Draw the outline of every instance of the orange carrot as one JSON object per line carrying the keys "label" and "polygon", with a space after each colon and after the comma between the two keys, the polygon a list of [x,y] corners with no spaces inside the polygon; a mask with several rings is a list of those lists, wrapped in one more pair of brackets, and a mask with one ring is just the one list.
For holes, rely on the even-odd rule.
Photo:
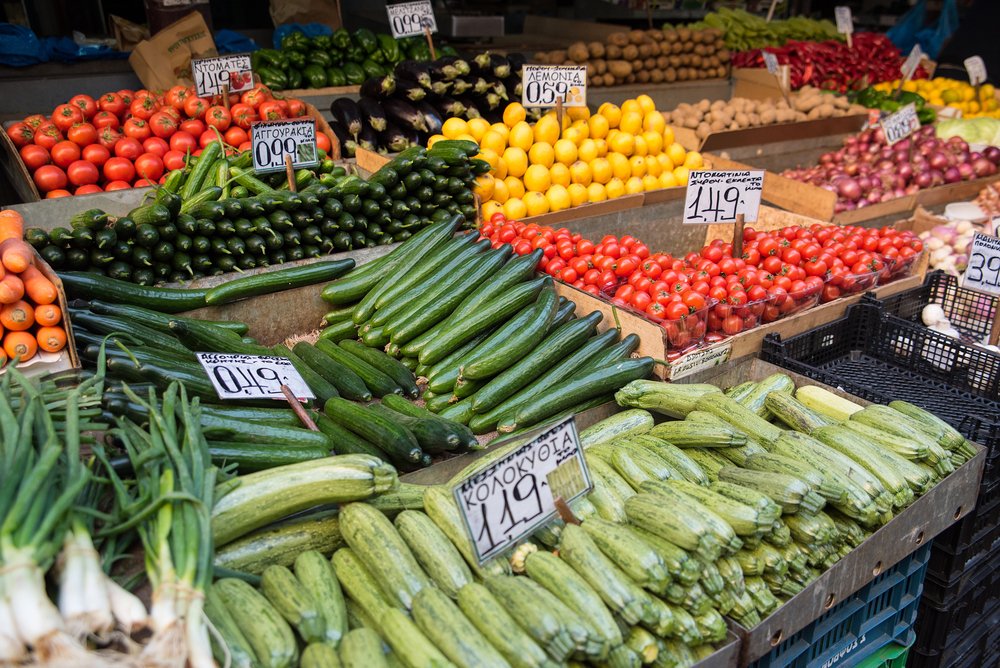
{"label": "orange carrot", "polygon": [[57,324],[61,319],[62,312],[57,304],[43,304],[35,307],[34,316],[36,324],[43,326],[52,326]]}
{"label": "orange carrot", "polygon": [[43,305],[50,304],[56,301],[58,294],[57,290],[54,284],[39,271],[35,266],[31,265],[21,272],[20,277],[24,283],[26,295],[37,305]]}
{"label": "orange carrot", "polygon": [[25,301],[21,300],[5,306],[0,310],[0,324],[10,331],[23,331],[29,329],[34,323],[34,310],[32,306]]}
{"label": "orange carrot", "polygon": [[0,304],[11,304],[23,298],[24,294],[24,284],[17,275],[11,273],[5,275],[0,281]]}
{"label": "orange carrot", "polygon": [[9,209],[5,210],[0,210],[0,242],[10,239],[21,239],[23,236],[23,218],[18,212]]}
{"label": "orange carrot", "polygon": [[16,273],[21,273],[28,267],[32,265],[34,257],[32,249],[27,243],[20,239],[12,239],[14,238],[0,242],[0,259],[2,259],[3,266],[9,271]]}
{"label": "orange carrot", "polygon": [[10,358],[19,357],[22,362],[30,359],[37,353],[37,340],[31,333],[20,331],[15,331],[7,334],[4,340],[4,350]]}
{"label": "orange carrot", "polygon": [[65,331],[60,327],[47,326],[39,328],[36,334],[36,339],[40,348],[45,351],[50,352],[57,352],[61,350],[65,347],[67,340]]}

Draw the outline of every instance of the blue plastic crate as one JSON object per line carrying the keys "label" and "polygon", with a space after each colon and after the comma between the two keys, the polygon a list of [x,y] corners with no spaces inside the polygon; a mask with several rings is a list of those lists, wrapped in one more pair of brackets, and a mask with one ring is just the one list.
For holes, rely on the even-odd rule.
{"label": "blue plastic crate", "polygon": [[908,646],[915,641],[914,624],[930,554],[930,546],[926,545],[913,553],[835,606],[809,626],[778,645],[767,655],[750,664],[749,668],[845,668],[857,665],[890,643]]}

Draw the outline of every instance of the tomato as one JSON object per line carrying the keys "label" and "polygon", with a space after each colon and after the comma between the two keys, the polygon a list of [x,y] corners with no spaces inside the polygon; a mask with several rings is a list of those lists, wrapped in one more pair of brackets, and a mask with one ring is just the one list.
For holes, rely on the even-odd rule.
{"label": "tomato", "polygon": [[198,141],[200,147],[205,148],[211,143],[220,141],[220,135],[213,129],[208,129],[201,134]]}
{"label": "tomato", "polygon": [[126,110],[126,105],[121,96],[116,93],[107,93],[100,97],[97,101],[98,106],[101,111],[105,111],[119,118],[123,115]]}
{"label": "tomato", "polygon": [[96,184],[99,179],[100,174],[97,166],[92,163],[85,160],[77,160],[70,164],[67,170],[68,179],[71,184],[78,186]]}
{"label": "tomato", "polygon": [[632,248],[632,253],[637,256],[641,260],[646,260],[650,255],[650,251],[648,247],[644,244],[638,241]]}
{"label": "tomato", "polygon": [[[153,135],[160,138],[168,139],[178,131],[178,121],[170,115],[162,111],[158,111],[151,116],[147,125]],[[126,131],[127,133],[128,122],[126,122]]]}
{"label": "tomato", "polygon": [[518,255],[525,255],[531,252],[532,250],[530,242],[524,239],[520,239],[513,243],[514,252]]}
{"label": "tomato", "polygon": [[144,152],[156,155],[162,158],[169,149],[169,145],[164,139],[157,137],[151,137],[142,142],[142,147]]}
{"label": "tomato", "polygon": [[637,272],[637,274],[639,277],[632,285],[638,291],[646,292],[648,295],[650,289],[653,283],[646,277]]}
{"label": "tomato", "polygon": [[194,94],[194,91],[188,87],[180,85],[175,85],[166,92],[165,99],[165,103],[171,107],[178,110],[182,110],[186,99]]}
{"label": "tomato", "polygon": [[690,312],[694,312],[702,309],[706,307],[707,303],[704,296],[696,290],[693,289],[683,294],[682,299],[682,303],[687,306]]}
{"label": "tomato", "polygon": [[179,130],[182,132],[186,132],[194,137],[198,137],[205,131],[206,127],[205,123],[199,119],[188,119],[179,123]]}
{"label": "tomato", "polygon": [[124,125],[123,130],[126,137],[134,138],[140,142],[153,135],[149,125],[146,121],[136,117],[132,117],[127,120]]}
{"label": "tomato", "polygon": [[738,271],[738,266],[736,260],[730,257],[723,257],[718,263],[719,274],[724,275],[730,275]]}
{"label": "tomato", "polygon": [[575,257],[570,260],[568,266],[572,267],[577,274],[581,277],[588,273],[591,269],[589,262],[585,258]]}
{"label": "tomato", "polygon": [[270,93],[266,87],[262,86],[257,86],[245,92],[244,91],[241,97],[241,103],[249,106],[255,108],[270,98]]}
{"label": "tomato", "polygon": [[782,260],[789,265],[798,265],[802,262],[802,257],[801,253],[793,248],[785,248],[781,254]]}
{"label": "tomato", "polygon": [[10,126],[7,130],[8,136],[17,148],[23,147],[32,143],[34,139],[34,129],[30,127],[27,123],[19,122]]}
{"label": "tomato", "polygon": [[97,112],[91,120],[91,123],[99,130],[105,127],[118,128],[120,124],[118,117],[107,111],[102,110]]}
{"label": "tomato", "polygon": [[197,139],[192,135],[183,131],[179,131],[169,138],[169,146],[171,150],[175,150],[184,153],[195,150],[197,147]]}
{"label": "tomato", "polygon": [[689,308],[681,301],[674,301],[665,306],[660,305],[663,309],[665,318],[671,320],[680,320],[689,314]]}
{"label": "tomato", "polygon": [[45,198],[48,199],[52,199],[64,197],[68,197],[72,195],[68,190],[64,189],[56,189],[46,193]]}
{"label": "tomato", "polygon": [[604,291],[609,291],[617,285],[618,280],[613,271],[609,270],[606,270],[601,273],[598,285],[599,288]]}
{"label": "tomato", "polygon": [[37,129],[43,124],[52,122],[47,117],[41,114],[34,114],[25,118],[23,122],[31,129]]}
{"label": "tomato", "polygon": [[[329,137],[323,132],[317,132],[316,139],[317,149],[324,151],[328,156],[332,151],[332,143]],[[246,132],[236,126],[231,126],[229,130],[239,129],[243,133],[243,137],[247,137]],[[237,142],[232,145],[237,145],[242,142]]]}
{"label": "tomato", "polygon": [[832,301],[840,297],[842,293],[841,288],[830,284],[824,286],[821,296],[821,301],[826,302]]}
{"label": "tomato", "polygon": [[97,113],[98,109],[97,103],[90,95],[80,94],[73,97],[69,100],[69,104],[75,106],[79,109],[86,120],[90,119]]}
{"label": "tomato", "polygon": [[143,152],[141,142],[136,139],[127,137],[119,140],[113,150],[116,156],[130,160],[134,160]]}
{"label": "tomato", "polygon": [[287,114],[279,101],[273,100],[269,100],[260,104],[258,111],[261,120],[279,120],[287,118]]}
{"label": "tomato", "polygon": [[164,169],[164,163],[160,157],[151,153],[144,153],[135,160],[135,172],[140,176],[146,179],[155,181],[163,175]]}
{"label": "tomato", "polygon": [[96,143],[98,135],[97,130],[91,123],[82,123],[72,126],[67,133],[67,139],[81,147]]}
{"label": "tomato", "polygon": [[743,329],[744,322],[742,318],[736,315],[729,315],[722,320],[721,330],[728,335],[734,335],[740,333]]}
{"label": "tomato", "polygon": [[229,111],[221,106],[212,106],[207,109],[205,113],[205,120],[208,126],[216,128],[221,132],[227,130],[231,124],[232,119]]}
{"label": "tomato", "polygon": [[51,158],[48,150],[40,146],[33,144],[29,144],[22,147],[19,152],[22,160],[27,168],[32,172],[42,166],[51,163]]}
{"label": "tomato", "polygon": [[73,195],[76,196],[96,193],[104,191],[99,185],[93,184],[87,184],[78,187],[73,191]]}
{"label": "tomato", "polygon": [[828,270],[828,265],[823,261],[816,258],[807,261],[804,265],[805,272],[809,276],[824,276]]}
{"label": "tomato", "polygon": [[53,165],[43,165],[33,173],[33,180],[41,192],[47,193],[54,190],[66,188],[67,182],[67,178],[65,172],[57,166]]}
{"label": "tomato", "polygon": [[194,96],[190,96],[183,102],[183,111],[189,118],[196,119],[201,117],[209,107],[210,105],[209,101],[203,98]]}
{"label": "tomato", "polygon": [[753,285],[747,291],[747,296],[750,302],[758,302],[768,297],[767,290],[763,287],[759,285]]}
{"label": "tomato", "polygon": [[567,283],[574,283],[578,279],[578,275],[572,268],[567,266],[562,269],[558,278],[563,281]]}
{"label": "tomato", "polygon": [[135,167],[131,161],[123,157],[115,157],[109,159],[103,166],[103,173],[106,179],[110,181],[118,181],[131,182],[135,175]]}
{"label": "tomato", "polygon": [[253,122],[258,120],[258,116],[254,108],[248,105],[240,103],[231,108],[230,113],[233,124],[245,130],[249,130]]}
{"label": "tomato", "polygon": [[51,150],[52,162],[60,167],[65,169],[72,163],[80,159],[81,155],[81,150],[78,145],[70,141],[61,141],[54,146]]}
{"label": "tomato", "polygon": [[633,258],[629,257],[624,257],[614,264],[614,271],[617,276],[622,277],[630,275],[636,269],[637,264]]}
{"label": "tomato", "polygon": [[52,121],[60,131],[65,132],[76,123],[81,123],[85,120],[82,113],[78,107],[68,104],[63,104],[56,107],[52,116]]}
{"label": "tomato", "polygon": [[122,137],[121,133],[116,129],[109,127],[105,127],[98,132],[98,143],[111,151]]}
{"label": "tomato", "polygon": [[35,130],[34,139],[35,144],[49,150],[64,139],[63,135],[53,123],[48,123]]}
{"label": "tomato", "polygon": [[81,158],[99,167],[103,166],[106,161],[110,158],[110,150],[98,143],[83,148]]}
{"label": "tomato", "polygon": [[129,189],[132,187],[130,183],[126,181],[122,180],[114,180],[105,184],[104,191],[112,191],[116,190]]}
{"label": "tomato", "polygon": [[295,98],[291,98],[286,100],[288,105],[287,113],[289,118],[298,118],[304,116],[306,113],[305,102]]}

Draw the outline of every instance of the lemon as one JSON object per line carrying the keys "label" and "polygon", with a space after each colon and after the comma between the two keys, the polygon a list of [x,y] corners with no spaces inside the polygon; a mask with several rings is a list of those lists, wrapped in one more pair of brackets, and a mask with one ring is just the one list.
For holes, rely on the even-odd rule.
{"label": "lemon", "polygon": [[494,189],[492,199],[500,205],[504,204],[509,198],[509,191],[507,187],[506,182],[500,179],[495,179],[494,184]]}
{"label": "lemon", "polygon": [[551,181],[548,167],[540,164],[532,164],[527,169],[523,177],[524,186],[528,191],[539,192],[545,192],[551,184]]}
{"label": "lemon", "polygon": [[605,186],[599,183],[592,183],[587,189],[587,199],[590,203],[604,201],[608,198],[607,197]]}
{"label": "lemon", "polygon": [[580,129],[575,127],[571,127],[566,130],[563,133],[561,141],[569,141],[577,147],[586,137]]}
{"label": "lemon", "polygon": [[606,157],[608,150],[607,142],[603,139],[596,139],[595,143],[597,147],[598,154],[597,152],[598,157]]}
{"label": "lemon", "polygon": [[674,169],[675,165],[668,155],[666,153],[662,153],[655,157],[660,166],[662,171],[671,171]]}
{"label": "lemon", "polygon": [[675,141],[675,137],[673,129],[669,126],[666,126],[662,133],[662,147],[669,147]]}
{"label": "lemon", "polygon": [[488,220],[496,213],[502,213],[503,209],[502,204],[492,200],[484,203],[481,208],[482,213],[482,217],[484,220]]}
{"label": "lemon", "polygon": [[702,156],[699,152],[695,151],[687,152],[682,165],[690,170],[697,170],[702,169],[704,163]]}
{"label": "lemon", "polygon": [[633,150],[633,154],[639,156],[646,156],[648,153],[648,146],[646,142],[644,137],[640,134],[635,136],[633,142],[634,146]]}
{"label": "lemon", "polygon": [[484,148],[475,157],[488,163],[493,170],[496,169],[499,159],[498,153],[492,149]]}
{"label": "lemon", "polygon": [[432,136],[428,139],[427,146],[428,148],[432,148],[435,143],[442,140],[449,139],[442,134],[437,134]]}
{"label": "lemon", "polygon": [[506,201],[503,206],[503,214],[509,219],[519,219],[524,217],[527,213],[527,208],[523,200],[516,198],[511,198]]}
{"label": "lemon", "polygon": [[625,190],[627,194],[636,194],[645,191],[643,179],[637,176],[632,176],[625,183]]}
{"label": "lemon", "polygon": [[513,176],[519,177],[523,175],[527,168],[527,155],[523,149],[513,146],[509,146],[504,152],[502,156],[503,160],[507,167],[507,174]]}
{"label": "lemon", "polygon": [[468,127],[466,121],[457,117],[450,117],[443,124],[441,132],[445,137],[452,139],[456,138],[462,134],[468,133]]}
{"label": "lemon", "polygon": [[609,153],[607,159],[611,166],[613,175],[616,178],[623,181],[632,175],[631,165],[627,157],[620,153]]}
{"label": "lemon", "polygon": [[618,127],[622,117],[622,111],[618,106],[611,103],[603,103],[597,112],[606,118],[609,129]]}
{"label": "lemon", "polygon": [[575,207],[587,202],[588,200],[588,187],[578,183],[572,183],[567,189],[571,202],[571,206]]}
{"label": "lemon", "polygon": [[481,118],[474,118],[467,121],[467,126],[469,134],[472,135],[475,141],[479,142],[485,134],[490,128],[489,122]]}
{"label": "lemon", "polygon": [[643,189],[647,191],[651,190],[655,190],[660,187],[659,182],[659,178],[652,175],[648,174],[642,178]]}
{"label": "lemon", "polygon": [[528,152],[528,156],[529,162],[533,165],[539,165],[543,166],[547,169],[552,165],[555,159],[555,153],[552,146],[545,142],[538,142],[533,144]]}
{"label": "lemon", "polygon": [[643,177],[647,172],[647,162],[644,157],[636,155],[631,157],[629,160],[631,175],[633,177]]}
{"label": "lemon", "polygon": [[606,184],[614,176],[612,166],[608,160],[604,158],[596,158],[590,162],[590,169],[593,181],[599,184]]}
{"label": "lemon", "polygon": [[552,184],[557,184],[566,187],[571,184],[571,177],[569,167],[561,163],[555,163],[549,171],[549,174]]}
{"label": "lemon", "polygon": [[587,120],[579,120],[574,122],[570,128],[570,130],[576,130],[579,134],[581,140],[588,138],[590,135],[590,127]]}
{"label": "lemon", "polygon": [[597,114],[591,116],[587,121],[589,132],[589,137],[596,139],[601,139],[607,136],[610,129],[609,121],[607,117],[601,114]]}
{"label": "lemon", "polygon": [[550,211],[558,211],[566,209],[572,205],[572,201],[569,193],[566,187],[557,184],[550,187],[545,196],[548,201]]}
{"label": "lemon", "polygon": [[632,134],[636,134],[642,131],[643,117],[641,113],[636,111],[631,112],[623,112],[619,127],[622,131]]}
{"label": "lemon", "polygon": [[566,113],[572,121],[586,121],[591,115],[588,107],[584,106],[579,107],[570,107],[566,109]]}
{"label": "lemon", "polygon": [[609,200],[623,196],[626,192],[625,183],[622,179],[615,177],[610,180],[605,186],[605,191]]}
{"label": "lemon", "polygon": [[578,150],[578,159],[587,162],[591,161],[598,157],[598,150],[596,142],[592,139],[584,139],[581,143]]}
{"label": "lemon", "polygon": [[544,214],[549,212],[550,208],[549,202],[545,194],[541,192],[528,192],[525,196],[523,201],[526,207],[528,216],[535,216]]}
{"label": "lemon", "polygon": [[643,119],[643,130],[647,132],[654,132],[658,134],[662,134],[666,126],[666,121],[662,113],[654,110],[645,112]]}
{"label": "lemon", "polygon": [[608,147],[610,151],[626,156],[630,156],[634,152],[635,146],[635,138],[632,134],[624,132],[620,132],[608,139]]}
{"label": "lemon", "polygon": [[641,136],[646,145],[647,151],[647,155],[657,155],[661,153],[663,148],[663,135],[659,132],[648,130],[641,134]]}
{"label": "lemon", "polygon": [[492,196],[494,188],[495,178],[490,174],[484,174],[476,178],[476,185],[474,192],[483,201],[489,200]]}
{"label": "lemon", "polygon": [[642,95],[637,96],[636,100],[644,113],[649,113],[655,111],[655,103],[653,99],[649,96],[645,94],[640,94]]}
{"label": "lemon", "polygon": [[674,165],[682,165],[686,156],[686,152],[683,146],[676,142],[670,143],[667,148],[666,153]]}
{"label": "lemon", "polygon": [[673,173],[676,178],[679,185],[687,185],[689,174],[688,168],[683,166],[679,166],[674,169]]}
{"label": "lemon", "polygon": [[500,135],[505,143],[507,142],[510,132],[510,128],[502,123],[498,122],[491,125],[489,129]]}
{"label": "lemon", "polygon": [[637,99],[626,99],[621,106],[621,110],[623,114],[636,113],[642,114],[643,110],[641,105]]}
{"label": "lemon", "polygon": [[488,150],[498,155],[502,153],[507,147],[507,143],[504,137],[494,130],[490,128],[483,136],[479,142],[481,148],[484,152]]}
{"label": "lemon", "polygon": [[577,160],[578,154],[577,144],[568,139],[560,139],[554,144],[555,159],[564,165],[568,166]]}
{"label": "lemon", "polygon": [[523,198],[526,192],[526,188],[522,180],[516,177],[509,176],[504,179],[505,186],[507,186],[508,194],[509,198]]}
{"label": "lemon", "polygon": [[507,140],[507,144],[511,147],[515,147],[524,151],[528,151],[534,142],[533,129],[528,123],[521,121],[511,128]]}
{"label": "lemon", "polygon": [[679,185],[676,177],[673,172],[669,170],[664,170],[659,178],[660,188],[670,188]]}
{"label": "lemon", "polygon": [[498,163],[492,172],[495,178],[501,180],[505,178],[508,173],[508,169],[505,161],[504,161],[502,157],[498,159]]}
{"label": "lemon", "polygon": [[590,165],[586,162],[582,161],[575,161],[570,167],[570,174],[572,183],[587,186],[592,182],[593,178]]}
{"label": "lemon", "polygon": [[663,170],[662,166],[657,156],[648,156],[645,160],[646,170],[647,176],[659,177]]}
{"label": "lemon", "polygon": [[558,123],[554,116],[543,116],[535,125],[533,131],[533,141],[538,142],[545,142],[553,145],[560,139],[561,131]]}
{"label": "lemon", "polygon": [[503,122],[507,127],[512,128],[519,123],[524,122],[526,118],[526,109],[518,102],[511,102],[505,109],[503,113]]}
{"label": "lemon", "polygon": [[476,141],[474,137],[470,133],[466,132],[453,137],[457,140],[468,141],[475,143]]}

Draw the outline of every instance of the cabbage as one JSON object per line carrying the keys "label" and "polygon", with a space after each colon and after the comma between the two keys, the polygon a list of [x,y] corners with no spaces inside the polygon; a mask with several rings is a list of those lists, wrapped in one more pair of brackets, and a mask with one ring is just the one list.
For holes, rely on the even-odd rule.
{"label": "cabbage", "polygon": [[981,144],[989,146],[1000,146],[1000,120],[986,117],[967,119],[949,119],[938,122],[936,129],[936,134],[939,138],[946,139],[957,135],[970,144]]}

